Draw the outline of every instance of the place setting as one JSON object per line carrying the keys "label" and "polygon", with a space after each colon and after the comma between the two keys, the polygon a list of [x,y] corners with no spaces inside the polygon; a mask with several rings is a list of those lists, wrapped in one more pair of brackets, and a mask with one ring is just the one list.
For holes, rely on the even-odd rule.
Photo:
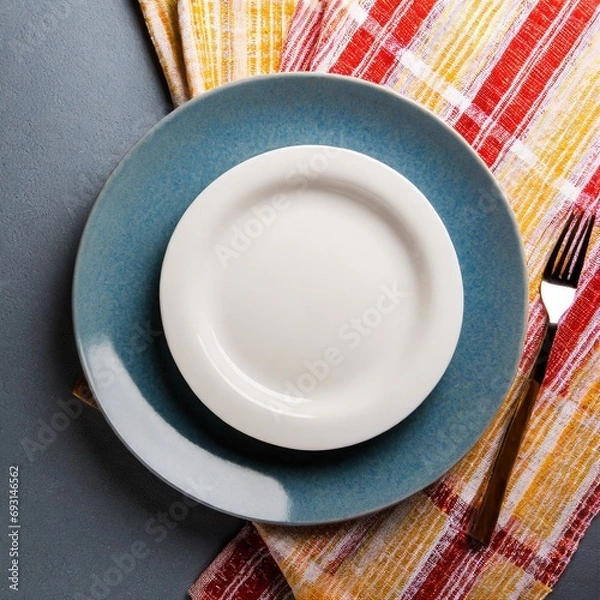
{"label": "place setting", "polygon": [[[571,419],[580,419],[594,384],[588,352],[598,331],[593,316],[597,235],[594,225],[597,198],[590,166],[578,166],[577,186],[559,178],[547,200],[548,174],[535,171],[547,158],[539,145],[551,133],[540,107],[537,121],[514,107],[487,106],[501,82],[493,69],[484,81],[443,80],[431,67],[440,48],[420,30],[445,21],[419,21],[417,13],[385,14],[385,3],[351,3],[351,8],[300,2],[270,17],[280,53],[279,68],[248,66],[237,28],[226,57],[206,43],[209,29],[230,26],[212,23],[197,4],[141,3],[176,107],[136,143],[105,182],[85,226],[76,260],[72,300],[76,346],[90,393],[119,439],[150,471],[192,500],[250,522],[191,588],[191,598],[238,598],[228,592],[210,596],[212,583],[226,579],[234,587],[273,572],[249,598],[300,598],[333,584],[337,597],[372,598],[379,576],[410,598],[465,598],[470,590],[502,589],[510,575],[530,595],[501,596],[543,598],[562,571],[545,554],[538,568],[535,557],[546,543],[555,548],[562,569],[575,549],[562,543],[573,538],[567,493],[575,494],[587,516],[594,501],[583,476],[548,505],[548,515],[535,513],[553,481],[573,460],[582,473],[593,473],[590,454],[574,455],[568,445],[555,454]],[[366,576],[361,552],[396,558],[406,570]],[[232,566],[249,546],[264,557],[243,575]],[[400,21],[431,54],[420,57],[403,37]],[[548,360],[554,336],[564,358],[563,366]],[[574,401],[566,390],[577,368],[581,373]],[[159,34],[166,22],[181,38]],[[457,578],[456,591],[449,590],[449,568]],[[523,125],[511,130],[508,112]],[[494,67],[512,73],[508,59]],[[377,39],[377,53],[364,40]],[[541,129],[528,141],[528,127]],[[206,27],[206,39],[191,30]],[[556,309],[556,293],[567,299]],[[390,535],[394,549],[382,550]],[[352,588],[354,578],[368,587]]]}

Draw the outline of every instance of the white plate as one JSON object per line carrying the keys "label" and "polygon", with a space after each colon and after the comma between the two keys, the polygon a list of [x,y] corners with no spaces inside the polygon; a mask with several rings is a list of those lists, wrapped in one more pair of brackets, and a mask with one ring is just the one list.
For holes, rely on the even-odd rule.
{"label": "white plate", "polygon": [[324,146],[293,146],[261,154],[236,166],[211,183],[188,208],[175,229],[164,257],[160,285],[160,307],[167,342],[176,364],[192,390],[208,408],[228,424],[253,437],[280,446],[304,450],[323,450],[348,446],[376,436],[403,420],[427,397],[447,368],[459,338],[463,307],[463,290],[458,259],[443,223],[422,193],[403,176],[380,162],[357,152]]}

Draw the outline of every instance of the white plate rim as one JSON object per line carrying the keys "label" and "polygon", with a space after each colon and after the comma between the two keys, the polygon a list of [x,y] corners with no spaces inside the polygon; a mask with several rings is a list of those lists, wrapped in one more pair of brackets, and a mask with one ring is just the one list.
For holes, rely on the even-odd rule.
{"label": "white plate rim", "polygon": [[[166,339],[175,363],[192,390],[210,410],[229,425],[250,436],[267,443],[297,450],[329,450],[357,444],[387,431],[409,415],[424,401],[443,375],[451,360],[460,335],[463,312],[463,293],[460,266],[450,236],[435,210],[418,188],[392,168],[365,154],[351,150],[323,145],[297,145],[264,152],[240,163],[224,173],[203,190],[184,213],[174,230],[164,255],[160,281],[160,307]],[[295,164],[308,164],[316,157],[324,157],[317,181],[325,185],[340,182],[365,196],[370,195],[407,226],[415,236],[424,268],[430,271],[432,291],[428,306],[430,320],[423,329],[417,349],[408,357],[410,377],[403,381],[398,392],[369,398],[365,396],[351,398],[354,404],[362,402],[361,411],[352,415],[320,411],[318,405],[307,401],[291,405],[285,398],[246,383],[246,377],[239,377],[225,365],[215,368],[217,358],[209,340],[198,344],[199,333],[192,325],[184,298],[212,285],[211,281],[190,280],[190,275],[196,271],[199,231],[205,234],[219,226],[215,216],[223,203],[244,194],[254,187],[267,186],[280,179],[282,188],[289,189],[288,177],[278,175],[292,172]],[[201,292],[192,303],[195,307],[203,301]]]}

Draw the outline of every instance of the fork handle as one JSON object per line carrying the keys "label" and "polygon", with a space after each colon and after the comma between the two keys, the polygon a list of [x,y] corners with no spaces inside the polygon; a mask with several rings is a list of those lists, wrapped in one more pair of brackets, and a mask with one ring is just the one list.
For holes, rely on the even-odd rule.
{"label": "fork handle", "polygon": [[516,406],[495,459],[485,493],[480,506],[476,512],[468,532],[469,536],[483,544],[488,545],[498,519],[508,483],[526,428],[540,385],[536,379],[532,378],[528,380],[526,390],[520,398]]}

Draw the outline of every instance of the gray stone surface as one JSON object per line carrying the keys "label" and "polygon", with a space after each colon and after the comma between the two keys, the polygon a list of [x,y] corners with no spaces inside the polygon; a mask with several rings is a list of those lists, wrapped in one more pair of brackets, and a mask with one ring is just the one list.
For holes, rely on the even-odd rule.
{"label": "gray stone surface", "polygon": [[[79,0],[1,0],[0,5],[0,240],[0,314],[3,335],[0,339],[1,465],[4,481],[1,496],[7,502],[8,466],[19,465],[20,524],[20,598],[58,600],[102,596],[101,588],[93,589],[97,576],[103,577],[125,553],[138,552],[137,564],[122,563],[122,570],[129,570],[110,590],[109,598],[158,600],[186,598],[186,589],[242,524],[240,520],[197,506],[174,529],[159,528],[160,516],[180,500],[177,493],[147,471],[123,446],[97,411],[88,408],[63,416],[78,405],[70,405],[70,387],[80,372],[71,327],[70,295],[72,271],[79,237],[96,194],[122,155],[152,125],[172,108],[135,0],[112,0],[90,3]],[[600,525],[594,523],[552,597],[558,600],[585,600],[598,598]],[[4,533],[0,545],[2,574],[0,598],[19,597],[8,590],[8,510],[2,507]],[[114,568],[110,576],[115,583],[120,577]]]}

